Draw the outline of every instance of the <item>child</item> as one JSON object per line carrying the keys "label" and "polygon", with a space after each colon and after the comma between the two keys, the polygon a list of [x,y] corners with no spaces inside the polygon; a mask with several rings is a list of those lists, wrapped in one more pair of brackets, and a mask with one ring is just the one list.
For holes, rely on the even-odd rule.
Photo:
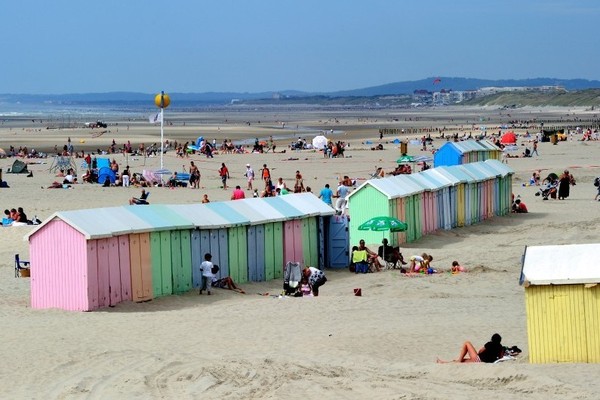
{"label": "child", "polygon": [[433,260],[433,259],[432,255],[428,255],[425,261],[425,264],[423,269],[422,267],[422,272],[429,274],[434,274],[438,272],[432,265],[431,263]]}
{"label": "child", "polygon": [[308,282],[308,280],[304,275],[301,282],[301,292],[303,296],[310,296],[312,295],[312,291],[310,286]]}
{"label": "child", "polygon": [[459,265],[458,261],[454,261],[452,262],[451,273],[453,274],[457,274],[461,272],[466,272],[466,269],[463,267]]}
{"label": "child", "polygon": [[202,273],[202,282],[201,287],[199,291],[200,296],[205,289],[208,295],[212,295],[210,290],[212,285],[212,280],[215,275],[214,275],[212,270],[214,266],[212,262],[211,263],[212,256],[210,253],[206,253],[204,257],[205,261],[201,263],[200,269]]}
{"label": "child", "polygon": [[[424,268],[426,271],[427,267],[427,264],[429,260],[428,258],[429,256],[425,253],[424,252],[421,256],[415,255],[411,256],[410,259],[410,267],[409,272],[411,273],[415,272],[414,273],[418,272]],[[417,268],[417,264],[418,262],[418,266]]]}

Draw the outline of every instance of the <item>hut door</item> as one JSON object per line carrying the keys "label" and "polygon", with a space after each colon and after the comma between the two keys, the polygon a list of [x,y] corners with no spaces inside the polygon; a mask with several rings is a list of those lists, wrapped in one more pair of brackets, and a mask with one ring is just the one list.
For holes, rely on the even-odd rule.
{"label": "hut door", "polygon": [[300,220],[294,220],[284,222],[284,247],[283,251],[284,255],[284,263],[290,262],[300,262],[304,264],[306,260],[303,260],[302,237],[302,228]]}
{"label": "hut door", "polygon": [[338,216],[333,216],[329,218],[328,229],[327,254],[326,266],[332,268],[344,268],[348,266],[349,262],[349,238],[348,221],[346,217]]}
{"label": "hut door", "polygon": [[247,230],[248,280],[252,282],[264,281],[266,276],[265,265],[265,225],[249,226]]}

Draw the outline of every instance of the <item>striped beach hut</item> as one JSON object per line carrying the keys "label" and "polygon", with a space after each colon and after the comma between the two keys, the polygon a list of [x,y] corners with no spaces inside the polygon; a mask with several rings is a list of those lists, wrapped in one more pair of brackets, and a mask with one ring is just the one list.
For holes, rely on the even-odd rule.
{"label": "striped beach hut", "polygon": [[454,166],[470,176],[475,182],[471,189],[471,223],[474,224],[486,219],[487,215],[485,211],[485,207],[489,194],[486,190],[486,183],[491,179],[486,173],[475,167],[473,163]]}
{"label": "striped beach hut", "polygon": [[436,193],[438,222],[437,229],[449,230],[456,226],[456,185],[460,182],[455,178],[450,179],[435,168],[431,168],[420,173],[423,178],[429,180],[437,188]]}
{"label": "striped beach hut", "polygon": [[466,140],[458,142],[448,141],[437,150],[434,155],[434,167],[445,166],[451,166],[483,161],[490,159],[500,160],[502,153],[499,147],[487,140]]}
{"label": "striped beach hut", "polygon": [[529,360],[533,363],[600,363],[600,357],[600,275],[600,244],[586,244],[557,245],[547,246],[529,246],[525,249],[520,280],[520,284],[524,285],[529,349]]}
{"label": "striped beach hut", "polygon": [[[391,245],[407,242],[412,242],[422,237],[422,196],[424,192],[424,188],[405,176],[400,175],[379,179],[373,179],[366,181],[355,190],[348,195],[349,211],[351,215],[349,227],[351,245],[357,244],[360,239],[364,239],[367,243],[380,243],[383,237],[388,239]],[[358,226],[369,219],[376,216],[392,216],[408,223],[408,231],[401,233],[359,231]]]}
{"label": "striped beach hut", "polygon": [[512,187],[514,172],[509,166],[497,160],[486,160],[485,164],[498,172],[496,195],[497,199],[496,200],[497,206],[496,211],[496,215],[502,216],[510,213],[512,204]]}
{"label": "striped beach hut", "polygon": [[206,252],[213,254],[213,262],[221,267],[221,276],[229,275],[238,282],[259,281],[280,278],[285,261],[297,261],[315,266],[328,264],[325,250],[325,237],[322,228],[334,214],[334,210],[312,194],[304,193],[265,199],[248,199],[206,204],[131,206],[57,212],[26,236],[30,244],[31,278],[31,299],[33,308],[57,308],[86,311],[113,305],[125,300],[146,301],[161,296],[184,293],[200,285],[201,279],[199,268]]}
{"label": "striped beach hut", "polygon": [[424,235],[435,232],[439,228],[438,223],[439,214],[437,205],[438,201],[439,188],[437,184],[428,179],[422,174],[416,174],[402,175],[403,178],[412,180],[413,182],[423,190],[421,198],[421,233]]}

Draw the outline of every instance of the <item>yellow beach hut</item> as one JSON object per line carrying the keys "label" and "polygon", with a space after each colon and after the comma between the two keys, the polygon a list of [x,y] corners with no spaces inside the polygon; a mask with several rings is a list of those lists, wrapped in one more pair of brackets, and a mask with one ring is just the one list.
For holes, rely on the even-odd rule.
{"label": "yellow beach hut", "polygon": [[531,363],[600,363],[600,244],[573,244],[571,245],[531,246],[526,247],[523,260],[520,283],[525,289],[525,293],[529,350],[529,359]]}

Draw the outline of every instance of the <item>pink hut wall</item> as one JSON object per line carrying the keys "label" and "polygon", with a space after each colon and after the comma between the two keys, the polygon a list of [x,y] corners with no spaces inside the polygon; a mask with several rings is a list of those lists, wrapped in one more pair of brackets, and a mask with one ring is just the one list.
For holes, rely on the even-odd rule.
{"label": "pink hut wall", "polygon": [[58,308],[76,311],[89,311],[93,308],[88,295],[88,287],[90,280],[90,275],[95,275],[95,271],[90,272],[87,260],[87,249],[85,236],[61,220],[53,220],[30,237],[31,287],[31,307],[36,308]]}
{"label": "pink hut wall", "polygon": [[117,237],[119,249],[119,258],[121,281],[121,300],[123,301],[132,300],[131,287],[131,275],[130,256],[130,252],[129,235],[123,235],[118,237]]}
{"label": "pink hut wall", "polygon": [[426,234],[434,232],[436,230],[437,216],[437,210],[434,193],[430,191],[423,192],[422,200],[423,208],[422,219],[423,233]]}
{"label": "pink hut wall", "polygon": [[283,251],[284,257],[284,264],[290,261],[295,262],[300,262],[304,265],[305,261],[303,256],[302,241],[302,225],[300,220],[284,221],[284,247]]}

